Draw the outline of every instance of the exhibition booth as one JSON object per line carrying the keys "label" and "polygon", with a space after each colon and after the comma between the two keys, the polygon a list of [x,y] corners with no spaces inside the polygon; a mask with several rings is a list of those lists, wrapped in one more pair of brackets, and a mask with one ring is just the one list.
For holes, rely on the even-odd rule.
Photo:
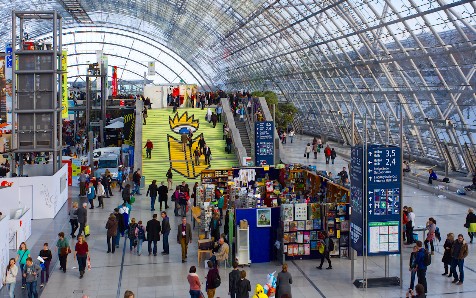
{"label": "exhibition booth", "polygon": [[68,165],[63,165],[63,167],[53,175],[3,178],[3,180],[13,184],[9,187],[0,190],[0,205],[5,212],[10,212],[10,210],[17,210],[22,209],[21,214],[24,214],[26,210],[30,209],[32,219],[53,219],[68,199]]}

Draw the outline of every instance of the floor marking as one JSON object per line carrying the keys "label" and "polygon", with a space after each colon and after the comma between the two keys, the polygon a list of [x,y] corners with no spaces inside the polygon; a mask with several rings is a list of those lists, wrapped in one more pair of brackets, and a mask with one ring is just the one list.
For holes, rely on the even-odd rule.
{"label": "floor marking", "polygon": [[300,272],[308,281],[311,285],[321,296],[321,297],[326,298],[326,297],[322,292],[314,283],[302,269],[296,264],[294,260],[290,261],[293,263]]}

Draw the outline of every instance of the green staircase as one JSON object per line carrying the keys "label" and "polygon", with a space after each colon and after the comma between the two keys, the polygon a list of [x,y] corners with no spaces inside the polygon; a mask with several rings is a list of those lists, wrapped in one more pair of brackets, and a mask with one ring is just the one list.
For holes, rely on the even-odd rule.
{"label": "green staircase", "polygon": [[[206,110],[188,108],[178,109],[176,121],[169,122],[169,116],[173,121],[175,115],[170,108],[166,109],[152,109],[148,111],[147,124],[143,126],[143,133],[142,138],[143,146],[149,138],[154,146],[151,159],[147,159],[144,147],[142,150],[142,156],[143,162],[142,169],[142,173],[146,178],[147,186],[152,180],[156,179],[159,185],[162,180],[166,183],[166,173],[170,166],[173,170],[173,185],[179,185],[183,180],[191,186],[195,182],[200,182],[199,172],[205,168],[210,169],[219,169],[230,168],[239,164],[234,153],[228,154],[225,151],[225,142],[223,139],[223,123],[218,123],[216,128],[205,120]],[[180,125],[194,128],[198,126],[194,135],[194,139],[202,134],[212,153],[211,165],[208,167],[204,166],[204,155],[200,159],[201,166],[196,167],[193,163],[193,155],[189,153],[188,145],[185,153],[181,151],[181,144],[174,139],[180,140],[180,135],[172,130],[173,127],[178,131]],[[180,118],[186,111],[189,116]],[[197,145],[195,141],[193,148]]]}

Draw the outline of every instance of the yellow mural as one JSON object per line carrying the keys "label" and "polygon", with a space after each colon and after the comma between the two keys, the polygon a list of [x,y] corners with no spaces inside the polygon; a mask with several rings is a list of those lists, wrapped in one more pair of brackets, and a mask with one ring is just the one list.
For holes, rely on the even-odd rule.
{"label": "yellow mural", "polygon": [[[199,165],[195,165],[193,161],[194,160],[193,153],[198,146],[199,140],[203,134],[195,135],[199,128],[199,119],[194,119],[194,115],[188,116],[188,112],[184,112],[180,117],[177,112],[172,119],[169,115],[169,124],[171,131],[175,133],[175,135],[168,134],[167,137],[169,148],[169,156],[171,168],[185,177],[190,178],[197,178],[203,170],[209,168],[209,165],[205,165],[203,161]],[[190,130],[194,135],[192,146],[185,146],[185,151],[182,150],[181,134],[187,134]]]}

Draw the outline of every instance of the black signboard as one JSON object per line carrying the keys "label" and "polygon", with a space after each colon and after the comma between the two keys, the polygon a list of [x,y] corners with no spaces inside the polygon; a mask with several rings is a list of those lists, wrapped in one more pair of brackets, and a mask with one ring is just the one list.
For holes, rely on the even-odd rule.
{"label": "black signboard", "polygon": [[123,133],[124,137],[124,144],[131,145],[129,146],[134,146],[135,136],[135,110],[133,109],[127,109],[123,111],[124,123]]}
{"label": "black signboard", "polygon": [[264,165],[274,165],[274,122],[270,121],[264,121],[260,122],[255,122],[255,165],[259,166]]}

